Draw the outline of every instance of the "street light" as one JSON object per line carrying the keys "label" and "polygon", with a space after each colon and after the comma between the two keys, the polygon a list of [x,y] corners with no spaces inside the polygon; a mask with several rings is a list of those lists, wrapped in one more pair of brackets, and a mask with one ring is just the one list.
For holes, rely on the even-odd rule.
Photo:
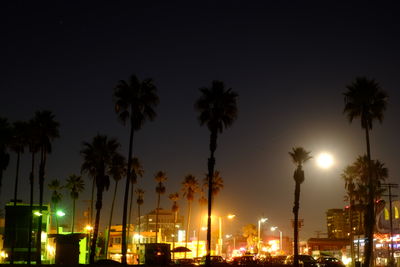
{"label": "street light", "polygon": [[279,246],[280,248],[280,252],[282,252],[283,245],[282,242],[282,231],[278,229],[280,228],[276,227],[278,226],[274,226],[270,228],[272,232],[273,231],[278,230],[280,234],[280,244],[279,242],[280,246]]}
{"label": "street light", "polygon": [[258,235],[257,250],[259,255],[260,253],[260,249],[261,239],[260,241],[261,233],[261,223],[265,223],[268,219],[269,218],[262,218],[258,220]]}

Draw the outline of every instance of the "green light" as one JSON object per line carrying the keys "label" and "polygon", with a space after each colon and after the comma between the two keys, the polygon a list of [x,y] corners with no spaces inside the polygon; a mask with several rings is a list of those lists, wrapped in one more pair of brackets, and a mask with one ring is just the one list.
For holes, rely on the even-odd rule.
{"label": "green light", "polygon": [[57,217],[58,216],[61,217],[65,216],[65,213],[63,211],[59,210],[56,212]]}
{"label": "green light", "polygon": [[36,211],[35,210],[34,215],[38,216],[42,216],[42,213],[38,212],[40,211]]}

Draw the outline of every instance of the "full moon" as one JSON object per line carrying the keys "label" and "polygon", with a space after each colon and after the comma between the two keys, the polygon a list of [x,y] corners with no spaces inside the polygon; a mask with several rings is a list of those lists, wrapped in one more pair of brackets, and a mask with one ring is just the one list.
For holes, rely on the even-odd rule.
{"label": "full moon", "polygon": [[317,160],[317,164],[322,168],[326,169],[332,166],[333,164],[333,159],[332,155],[331,155],[327,153],[322,153],[318,155]]}

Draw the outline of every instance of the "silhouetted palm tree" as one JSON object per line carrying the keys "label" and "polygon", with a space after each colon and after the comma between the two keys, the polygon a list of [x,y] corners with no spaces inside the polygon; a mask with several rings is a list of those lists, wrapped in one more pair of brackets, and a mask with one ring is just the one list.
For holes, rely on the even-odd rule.
{"label": "silhouetted palm tree", "polygon": [[19,172],[20,162],[20,157],[22,153],[24,153],[25,148],[27,145],[27,134],[28,124],[22,121],[18,121],[13,123],[11,141],[9,146],[12,151],[16,153],[17,157],[16,164],[16,174],[15,178],[14,197],[14,205],[15,207],[17,203],[18,193],[17,195],[18,189]]}
{"label": "silhouetted palm tree", "polygon": [[[214,154],[217,147],[217,141],[218,133],[222,133],[224,129],[230,127],[237,118],[237,99],[238,95],[230,89],[225,89],[224,83],[220,81],[213,81],[211,88],[204,87],[199,89],[202,94],[195,104],[195,109],[200,113],[198,119],[201,125],[207,125],[210,132],[210,142],[209,146],[210,152],[210,157],[208,160],[208,176],[212,177],[214,173],[215,159]],[[207,239],[207,252],[206,263],[208,267],[210,264],[211,238],[211,232],[212,190],[212,179],[209,180],[208,205]]]}
{"label": "silhouetted palm tree", "polygon": [[53,209],[51,213],[52,213],[56,221],[56,231],[57,235],[59,233],[59,229],[58,214],[57,215],[58,207],[58,203],[61,201],[62,197],[61,191],[63,187],[60,183],[58,179],[53,179],[48,185],[49,190],[53,191],[52,192],[51,197],[51,201],[53,205]]}
{"label": "silhouetted palm tree", "polygon": [[75,219],[76,201],[79,197],[79,193],[83,193],[85,185],[83,180],[82,177],[74,174],[70,174],[66,181],[66,185],[65,187],[69,190],[71,199],[72,199],[73,203],[72,217],[71,232],[74,233]]}
{"label": "silhouetted palm tree", "polygon": [[308,161],[311,157],[309,152],[305,150],[301,147],[292,148],[292,152],[288,152],[294,164],[297,166],[293,176],[295,181],[295,195],[293,211],[294,215],[294,266],[297,267],[299,266],[298,257],[298,218],[299,208],[300,190],[300,186],[304,181],[304,172],[302,168],[303,164]]}
{"label": "silhouetted palm tree", "polygon": [[[179,208],[177,201],[179,200],[179,193],[177,192],[169,195],[169,199],[173,202],[172,207],[171,209],[174,214],[174,222],[172,238],[173,238],[173,245],[172,250],[176,249],[175,248],[175,244],[176,228],[177,219]],[[175,253],[172,254],[174,260]]]}
{"label": "silhouetted palm tree", "polygon": [[112,159],[111,161],[111,165],[109,167],[109,173],[113,178],[115,182],[114,190],[113,195],[110,213],[108,226],[108,230],[106,240],[105,253],[107,259],[108,253],[109,242],[111,227],[112,221],[114,208],[116,195],[119,181],[126,175],[127,166],[125,157],[119,154],[115,154]]}
{"label": "silhouetted palm tree", "polygon": [[165,193],[166,189],[163,183],[164,182],[167,180],[166,172],[160,171],[156,173],[154,178],[157,184],[156,188],[157,198],[156,217],[156,221],[155,228],[156,236],[155,243],[159,242],[158,241],[158,217],[160,206],[160,199],[161,195]]}
{"label": "silhouetted palm tree", "polygon": [[98,234],[100,218],[100,214],[102,206],[102,199],[104,190],[108,190],[110,184],[110,180],[107,173],[118,148],[120,145],[116,139],[110,139],[104,135],[98,135],[93,138],[92,143],[84,142],[83,147],[81,151],[84,161],[81,167],[82,171],[88,173],[89,175],[94,173],[95,177],[97,193],[96,202],[96,214],[95,225],[93,233],[93,237],[91,245],[89,263],[94,264],[95,251]]}
{"label": "silhouetted palm tree", "polygon": [[188,205],[187,228],[186,226],[186,242],[185,247],[187,248],[188,241],[189,239],[190,225],[191,209],[191,205],[195,195],[199,188],[199,184],[197,180],[193,175],[189,174],[190,175],[185,176],[184,180],[182,183],[182,187],[183,197],[185,197],[187,201]]}
{"label": "silhouetted palm tree", "polygon": [[[18,194],[19,177],[20,161],[21,154],[23,154],[27,143],[27,130],[28,124],[22,121],[18,121],[13,123],[11,130],[11,138],[9,143],[9,147],[11,151],[15,152],[17,156],[16,163],[15,181],[14,190],[14,206],[17,206]],[[14,235],[11,249],[10,264],[14,264],[14,251],[16,239]],[[16,225],[13,226],[16,227]]]}
{"label": "silhouetted palm tree", "polygon": [[33,235],[32,237],[33,219],[33,205],[34,183],[35,163],[35,159],[36,153],[40,152],[40,146],[39,125],[35,119],[31,119],[28,124],[27,132],[28,140],[29,150],[31,154],[31,169],[29,177],[30,189],[30,215],[29,228],[28,232],[31,233],[28,238],[28,255],[27,262],[29,266],[31,263],[31,257],[32,243]]}
{"label": "silhouetted palm tree", "polygon": [[[125,126],[128,121],[130,124],[129,148],[128,155],[128,166],[131,166],[132,159],[133,141],[134,132],[140,130],[144,124],[146,120],[154,120],[156,116],[154,109],[159,104],[159,99],[157,95],[156,88],[151,79],[146,79],[142,81],[139,80],[136,75],[131,75],[129,81],[127,82],[123,80],[119,81],[114,91],[113,95],[115,102],[115,110],[119,118]],[[128,205],[129,185],[131,178],[131,169],[128,167],[124,198],[122,228],[122,263],[126,264],[127,243],[126,240],[126,230]]]}
{"label": "silhouetted palm tree", "polygon": [[9,164],[10,156],[7,150],[11,136],[11,129],[8,121],[6,118],[0,117],[0,189],[1,191],[2,183],[3,173],[7,168]]}
{"label": "silhouetted palm tree", "polygon": [[[55,139],[59,137],[59,123],[55,121],[54,114],[50,111],[45,110],[43,111],[37,111],[33,119],[36,126],[37,124],[38,137],[40,152],[39,175],[39,213],[42,213],[43,199],[44,180],[45,176],[45,171],[47,156],[52,150],[51,142]],[[36,263],[41,265],[41,243],[42,221],[42,216],[38,216],[38,224],[36,242]]]}
{"label": "silhouetted palm tree", "polygon": [[[347,90],[344,94],[345,102],[344,112],[347,116],[350,122],[357,118],[361,118],[361,127],[365,130],[365,134],[367,151],[367,158],[370,163],[371,160],[370,144],[369,135],[369,130],[372,130],[373,120],[383,121],[383,113],[386,109],[387,103],[387,95],[380,86],[374,79],[369,79],[365,77],[358,77],[350,85],[346,86]],[[365,260],[364,265],[370,266],[373,255],[373,235],[375,223],[374,208],[374,195],[373,176],[371,172],[371,167],[369,164],[368,189],[368,208],[366,216],[367,229],[366,230]]]}
{"label": "silhouetted palm tree", "polygon": [[144,201],[144,190],[143,190],[139,188],[136,191],[137,198],[136,201],[138,208],[138,227],[139,243],[141,242],[140,236],[141,232],[141,223],[140,216],[141,218],[140,206],[143,205]]}
{"label": "silhouetted palm tree", "polygon": [[[137,176],[142,177],[143,177],[144,173],[144,171],[143,167],[141,163],[137,157],[134,157],[132,160],[131,169],[132,167],[134,171],[132,171],[131,180],[132,185],[137,183]],[[131,228],[133,232],[134,230],[135,229],[131,227],[132,216],[133,199],[134,193],[133,186],[131,187],[130,198],[129,212],[128,221],[128,234],[129,240],[133,240],[129,237],[131,237]]]}

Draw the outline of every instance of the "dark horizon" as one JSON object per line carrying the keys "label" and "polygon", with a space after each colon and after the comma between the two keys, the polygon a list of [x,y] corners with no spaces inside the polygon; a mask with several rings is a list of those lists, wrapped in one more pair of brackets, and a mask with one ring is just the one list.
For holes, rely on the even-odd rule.
{"label": "dark horizon", "polygon": [[[216,169],[221,171],[225,184],[215,203],[215,211],[220,214],[235,213],[238,222],[225,228],[228,232],[246,223],[256,224],[259,217],[268,217],[272,225],[280,227],[286,236],[292,234],[291,225],[294,187],[293,174],[295,167],[288,154],[292,147],[301,146],[316,155],[326,150],[335,156],[335,166],[329,170],[320,170],[312,160],[305,167],[305,181],[301,189],[300,218],[304,219],[304,227],[300,233],[301,240],[315,235],[315,231],[326,231],[326,209],[344,207],[344,183],[340,175],[344,168],[365,152],[364,136],[359,121],[349,124],[343,112],[345,87],[360,75],[375,78],[389,95],[388,106],[383,123],[375,122],[371,134],[372,157],[385,163],[389,170],[389,182],[399,182],[400,168],[396,162],[400,108],[400,98],[397,78],[400,67],[400,30],[399,5],[395,3],[334,2],[274,3],[231,1],[183,3],[179,1],[172,3],[154,2],[143,4],[119,2],[111,4],[105,2],[87,3],[8,3],[2,5],[2,44],[0,116],[13,120],[29,120],[37,110],[50,109],[60,123],[60,138],[53,143],[53,152],[48,158],[46,185],[54,178],[64,180],[70,173],[80,173],[82,141],[89,141],[99,132],[119,139],[123,155],[127,155],[128,129],[120,124],[114,111],[112,96],[113,89],[119,80],[127,80],[132,73],[141,79],[154,78],[161,104],[156,109],[158,115],[154,122],[147,122],[135,137],[134,154],[140,158],[146,174],[137,184],[146,191],[142,213],[152,210],[156,204],[154,174],[160,170],[166,171],[169,178],[166,184],[167,192],[163,197],[162,208],[169,208],[172,204],[166,196],[179,190],[185,175],[191,173],[201,181],[207,171],[209,133],[207,129],[199,126],[193,104],[200,95],[198,88],[211,85],[212,80],[221,80],[239,94],[239,118],[232,126],[219,137],[216,155]],[[11,154],[11,161],[4,175],[0,201],[2,206],[14,196],[15,154]],[[27,203],[29,156],[26,152],[21,161],[19,196]],[[112,192],[106,192],[102,213],[102,228],[107,220]],[[85,204],[81,201],[90,199],[89,189],[78,200],[81,213]],[[122,208],[114,214],[114,224],[121,224]],[[123,183],[120,183],[117,207],[122,205]],[[64,204],[70,206],[69,196],[64,193]],[[185,216],[185,201],[180,201],[181,210]],[[91,180],[85,177],[87,189]],[[39,198],[36,185],[35,201]],[[50,199],[47,191],[44,199]]]}

